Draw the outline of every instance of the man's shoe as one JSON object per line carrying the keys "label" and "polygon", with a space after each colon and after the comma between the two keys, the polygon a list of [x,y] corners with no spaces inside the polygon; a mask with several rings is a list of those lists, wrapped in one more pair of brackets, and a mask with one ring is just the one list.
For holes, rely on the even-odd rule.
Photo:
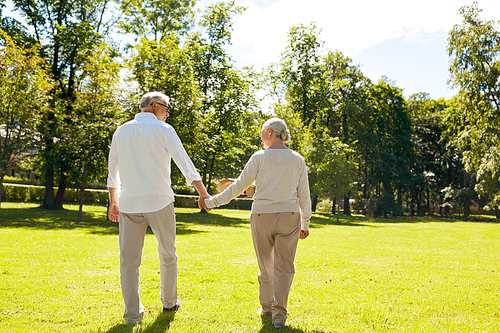
{"label": "man's shoe", "polygon": [[273,323],[273,325],[276,329],[280,329],[284,327],[286,325],[283,323]]}
{"label": "man's shoe", "polygon": [[178,310],[180,307],[180,305],[176,305],[170,308],[167,308],[163,307],[163,313],[170,313],[178,311]]}

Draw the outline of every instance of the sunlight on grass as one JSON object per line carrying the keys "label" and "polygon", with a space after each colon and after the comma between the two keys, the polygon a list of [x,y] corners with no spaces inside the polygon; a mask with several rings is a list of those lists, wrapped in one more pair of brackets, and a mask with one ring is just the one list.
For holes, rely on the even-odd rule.
{"label": "sunlight on grass", "polygon": [[[259,307],[258,300],[257,265],[252,244],[247,211],[217,209],[208,214],[201,214],[195,209],[177,209],[178,230],[177,247],[179,258],[179,293],[182,303],[181,310],[173,316],[161,315],[159,267],[154,236],[148,232],[141,269],[141,296],[147,311],[143,323],[133,328],[125,325],[122,316],[123,308],[119,279],[118,224],[106,221],[106,207],[85,206],[83,222],[76,225],[77,206],[69,206],[63,211],[40,210],[36,204],[16,203],[2,203],[0,213],[0,328],[4,332],[275,332],[270,323],[262,323],[257,311]],[[498,303],[500,291],[500,226],[493,223],[469,223],[439,218],[369,220],[361,216],[339,219],[330,215],[315,215],[312,220],[310,237],[299,242],[296,264],[296,274],[290,297],[288,326],[280,332],[354,332],[371,331],[420,332],[495,332],[500,330]]]}

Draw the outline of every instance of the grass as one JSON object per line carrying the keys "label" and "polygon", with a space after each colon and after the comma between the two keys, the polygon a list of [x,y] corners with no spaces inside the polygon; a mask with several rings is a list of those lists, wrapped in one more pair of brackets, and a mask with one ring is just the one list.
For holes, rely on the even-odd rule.
{"label": "grass", "polygon": [[[123,307],[119,281],[119,255],[116,224],[105,221],[106,208],[95,206],[85,206],[82,224],[75,224],[78,206],[69,206],[63,211],[44,211],[32,204],[2,203],[0,215],[0,332],[275,332],[274,328],[259,318],[257,266],[252,244],[247,211],[215,210],[209,214],[200,214],[194,209],[177,209],[178,230],[177,247],[179,258],[179,293],[182,303],[181,310],[174,315],[161,315],[159,296],[159,267],[154,236],[148,232],[141,269],[141,297],[147,311],[143,323],[133,328],[124,324],[122,317]],[[285,332],[500,332],[499,300],[500,292],[500,225],[492,223],[474,223],[434,217],[369,220],[359,216],[341,219],[337,225],[336,216],[316,214],[312,221],[310,238],[300,241],[296,261],[296,273],[289,301],[288,327],[279,331]]]}

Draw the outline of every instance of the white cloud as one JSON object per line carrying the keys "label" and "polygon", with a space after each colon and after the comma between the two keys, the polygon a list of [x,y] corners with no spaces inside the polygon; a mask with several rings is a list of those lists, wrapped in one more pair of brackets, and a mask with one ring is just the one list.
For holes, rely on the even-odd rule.
{"label": "white cloud", "polygon": [[[321,39],[325,41],[325,47],[330,50],[338,49],[348,56],[353,56],[372,46],[393,38],[402,37],[412,42],[426,42],[436,37],[446,35],[461,18],[456,14],[462,5],[470,5],[471,1],[459,0],[430,0],[412,1],[390,0],[354,0],[348,1],[304,0],[281,0],[262,9],[251,0],[241,0],[236,3],[249,8],[243,14],[236,18],[233,35],[233,48],[238,51],[238,62],[264,67],[270,63],[279,61],[279,55],[284,50],[287,40],[287,32],[291,26],[300,23],[307,25],[314,20],[322,30]],[[494,20],[500,19],[500,0],[485,0],[479,2],[479,7],[484,9],[482,16]]]}

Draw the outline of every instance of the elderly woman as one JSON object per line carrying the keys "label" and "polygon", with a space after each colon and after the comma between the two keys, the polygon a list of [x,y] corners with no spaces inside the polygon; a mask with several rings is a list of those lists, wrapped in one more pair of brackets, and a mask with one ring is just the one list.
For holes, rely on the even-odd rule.
{"label": "elderly woman", "polygon": [[219,194],[204,201],[207,210],[226,204],[245,190],[255,181],[255,192],[250,219],[253,242],[259,265],[259,297],[262,308],[258,311],[268,316],[276,328],[283,327],[287,318],[287,301],[294,274],[294,259],[299,238],[304,240],[309,234],[309,221],[311,214],[310,196],[307,172],[305,162],[301,155],[288,148],[283,144],[290,141],[290,134],[284,121],[278,118],[272,118],[264,123],[261,134],[264,150],[258,151],[250,158],[243,171],[235,182]]}

